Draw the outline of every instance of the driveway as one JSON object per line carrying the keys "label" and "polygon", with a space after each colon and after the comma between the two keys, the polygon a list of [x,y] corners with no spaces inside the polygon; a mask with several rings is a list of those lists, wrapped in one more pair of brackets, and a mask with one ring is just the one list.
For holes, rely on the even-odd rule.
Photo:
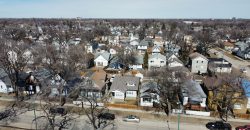
{"label": "driveway", "polygon": [[[216,49],[211,49],[210,48],[209,53],[213,54],[216,53],[216,56],[219,58],[223,58],[232,64],[233,67],[239,70],[242,68],[244,68],[248,71],[244,74],[249,78],[250,78],[250,62],[241,59],[233,56],[233,55],[230,57],[228,56],[226,55],[232,55],[230,54],[226,54],[227,52],[223,50],[220,50],[220,51]],[[233,57],[235,58],[230,58],[232,57]]]}

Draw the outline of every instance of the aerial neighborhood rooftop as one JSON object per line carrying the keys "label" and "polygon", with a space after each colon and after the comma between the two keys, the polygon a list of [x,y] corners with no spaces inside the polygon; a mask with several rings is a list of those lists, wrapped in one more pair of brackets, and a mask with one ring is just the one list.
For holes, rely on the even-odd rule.
{"label": "aerial neighborhood rooftop", "polygon": [[[187,115],[206,116],[212,116],[212,113],[218,113],[221,117],[246,115],[250,113],[250,36],[241,34],[239,28],[228,28],[222,25],[223,21],[212,21],[200,20],[188,22],[181,20],[125,20],[99,19],[95,20],[73,19],[42,19],[26,21],[24,18],[6,23],[0,19],[0,35],[1,41],[0,58],[0,93],[9,97],[18,97],[25,101],[38,100],[51,102],[56,100],[62,107],[65,103],[75,106],[80,106],[98,104],[98,106],[115,107],[122,109],[159,110],[163,111],[169,109],[168,114],[182,113]],[[231,20],[226,21],[235,24]],[[237,22],[244,24],[244,21]],[[248,25],[248,33],[250,28]]]}

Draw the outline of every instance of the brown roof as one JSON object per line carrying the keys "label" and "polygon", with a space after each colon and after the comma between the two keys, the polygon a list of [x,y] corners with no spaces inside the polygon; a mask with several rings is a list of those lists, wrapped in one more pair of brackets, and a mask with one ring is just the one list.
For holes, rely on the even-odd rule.
{"label": "brown roof", "polygon": [[191,54],[188,56],[192,59],[199,58],[197,57],[202,57],[204,59],[208,60],[206,57],[201,54],[197,52]]}
{"label": "brown roof", "polygon": [[101,69],[99,69],[93,73],[92,78],[92,79],[97,86],[95,87],[99,87],[97,88],[101,90],[105,85],[106,77],[106,75],[107,75],[105,71]]}
{"label": "brown roof", "polygon": [[204,82],[204,85],[208,88],[206,89],[211,90],[216,88],[220,88],[220,86],[227,84],[231,84],[231,87],[227,89],[229,90],[227,91],[233,91],[237,90],[235,91],[240,92],[242,91],[242,89],[239,84],[240,82],[239,83],[238,79],[231,78],[228,74],[227,76],[221,76],[213,77],[209,77],[205,78],[203,82]]}
{"label": "brown roof", "polygon": [[209,90],[214,89],[212,88],[217,87],[221,85],[222,83],[222,82],[221,78],[212,77],[208,77],[204,79],[203,82],[204,84],[207,88]]}
{"label": "brown roof", "polygon": [[223,42],[224,46],[230,46],[234,47],[234,44],[230,42],[224,42],[224,44]]}

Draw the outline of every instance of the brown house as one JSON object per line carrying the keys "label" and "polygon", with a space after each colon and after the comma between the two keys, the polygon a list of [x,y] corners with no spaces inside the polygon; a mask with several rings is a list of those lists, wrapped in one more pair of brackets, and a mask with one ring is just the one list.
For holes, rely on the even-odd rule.
{"label": "brown house", "polygon": [[235,114],[245,114],[247,111],[247,106],[246,108],[247,102],[247,100],[244,94],[244,92],[241,86],[240,85],[240,81],[236,80],[238,79],[231,80],[233,79],[230,80],[224,77],[208,77],[204,80],[203,85],[204,92],[207,94],[208,99],[207,100],[208,108],[211,110],[218,111],[223,108],[224,109],[229,109]]}
{"label": "brown house", "polygon": [[229,42],[224,42],[223,45],[224,45],[224,49],[228,51],[231,51],[235,46],[233,43]]}

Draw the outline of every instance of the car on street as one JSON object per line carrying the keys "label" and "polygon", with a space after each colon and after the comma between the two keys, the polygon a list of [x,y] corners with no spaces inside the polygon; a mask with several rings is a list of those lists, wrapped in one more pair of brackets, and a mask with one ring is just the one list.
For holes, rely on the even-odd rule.
{"label": "car on street", "polygon": [[135,122],[139,123],[140,122],[140,118],[134,115],[129,115],[125,117],[124,116],[123,121],[130,122]]}
{"label": "car on street", "polygon": [[53,108],[53,107],[49,109],[49,113],[57,115],[57,114],[63,116],[67,114],[67,112],[65,108],[59,107],[57,107]]}
{"label": "car on street", "polygon": [[98,116],[98,118],[108,120],[114,120],[115,118],[115,114],[109,113],[100,113]]}
{"label": "car on street", "polygon": [[246,68],[242,68],[239,70],[243,73],[247,73],[247,72]]}
{"label": "car on street", "polygon": [[222,121],[217,121],[213,122],[208,122],[206,125],[206,127],[210,130],[232,130],[232,126],[228,123],[226,123]]}
{"label": "car on street", "polygon": [[250,130],[250,123],[249,125],[239,126],[234,129],[236,130]]}

